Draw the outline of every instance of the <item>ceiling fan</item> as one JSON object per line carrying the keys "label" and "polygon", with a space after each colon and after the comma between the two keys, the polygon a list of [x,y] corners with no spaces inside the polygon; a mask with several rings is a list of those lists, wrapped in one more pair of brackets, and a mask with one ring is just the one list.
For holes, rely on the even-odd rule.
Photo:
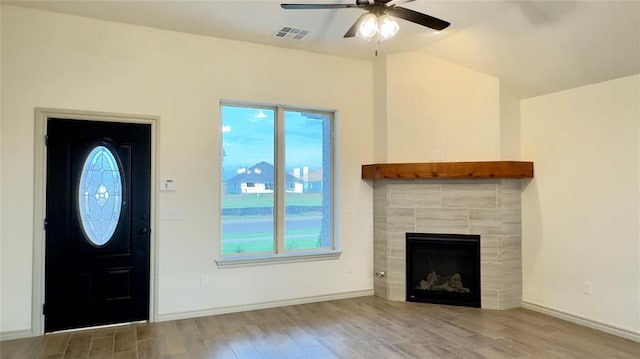
{"label": "ceiling fan", "polygon": [[447,28],[450,24],[449,22],[418,12],[398,6],[404,3],[415,1],[416,0],[356,0],[354,4],[281,4],[282,9],[294,9],[298,10],[315,9],[325,9],[358,8],[367,11],[365,14],[361,15],[345,34],[344,37],[348,38],[356,36],[369,40],[378,34],[378,40],[385,40],[394,36],[400,28],[394,17],[402,19],[439,31]]}

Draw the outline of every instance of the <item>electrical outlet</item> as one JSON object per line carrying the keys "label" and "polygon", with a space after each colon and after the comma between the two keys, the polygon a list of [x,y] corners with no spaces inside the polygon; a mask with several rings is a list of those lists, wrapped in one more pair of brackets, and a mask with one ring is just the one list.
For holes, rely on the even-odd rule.
{"label": "electrical outlet", "polygon": [[592,283],[588,281],[584,281],[583,286],[583,291],[585,295],[591,295],[592,293]]}
{"label": "electrical outlet", "polygon": [[429,152],[429,160],[433,162],[439,162],[444,160],[444,151],[442,150],[433,150]]}
{"label": "electrical outlet", "polygon": [[203,287],[208,287],[209,285],[209,279],[208,275],[203,274],[200,278],[200,286]]}

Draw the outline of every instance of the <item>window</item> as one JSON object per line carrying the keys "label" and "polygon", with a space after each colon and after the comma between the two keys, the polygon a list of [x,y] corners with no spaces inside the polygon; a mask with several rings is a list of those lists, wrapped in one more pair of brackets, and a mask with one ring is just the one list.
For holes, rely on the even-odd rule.
{"label": "window", "polygon": [[78,204],[80,220],[84,232],[88,240],[96,246],[105,246],[112,237],[117,227],[120,217],[122,205],[122,182],[120,170],[116,159],[111,151],[107,147],[99,145],[93,148],[85,160],[80,178],[78,190]]}
{"label": "window", "polygon": [[221,239],[222,256],[231,257],[290,254],[327,251],[335,249],[333,237],[333,113],[266,106],[262,107],[223,103],[221,107],[222,184]]}

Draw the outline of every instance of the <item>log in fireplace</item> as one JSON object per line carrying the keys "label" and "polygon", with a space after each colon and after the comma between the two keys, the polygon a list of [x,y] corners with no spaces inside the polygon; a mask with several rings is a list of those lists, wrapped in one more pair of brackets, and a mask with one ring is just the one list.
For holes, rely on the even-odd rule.
{"label": "log in fireplace", "polygon": [[481,307],[480,262],[480,235],[448,234],[416,233],[406,233],[406,300],[413,302],[433,303],[474,307]]}

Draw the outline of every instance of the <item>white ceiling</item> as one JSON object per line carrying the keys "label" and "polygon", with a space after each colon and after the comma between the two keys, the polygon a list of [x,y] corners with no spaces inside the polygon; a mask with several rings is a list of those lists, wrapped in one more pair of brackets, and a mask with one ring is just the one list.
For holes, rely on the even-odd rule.
{"label": "white ceiling", "polygon": [[[449,21],[453,25],[436,36],[428,29],[400,19],[400,34],[380,45],[380,55],[406,51],[417,51],[447,60],[499,78],[521,98],[530,97],[634,74],[640,73],[640,0],[614,1],[562,1],[520,0],[516,1],[484,0],[461,1],[455,0],[419,0],[401,5]],[[253,1],[196,1],[174,0],[137,1],[115,0],[108,1],[88,0],[56,1],[0,0],[4,3],[112,21],[245,41],[362,59],[374,59],[375,43],[356,38],[344,39],[343,35],[363,11],[358,9],[314,10],[285,10],[280,8],[279,3],[356,3],[348,0],[322,1],[271,0]],[[280,39],[272,36],[282,25],[309,30],[310,34],[303,40]]]}

